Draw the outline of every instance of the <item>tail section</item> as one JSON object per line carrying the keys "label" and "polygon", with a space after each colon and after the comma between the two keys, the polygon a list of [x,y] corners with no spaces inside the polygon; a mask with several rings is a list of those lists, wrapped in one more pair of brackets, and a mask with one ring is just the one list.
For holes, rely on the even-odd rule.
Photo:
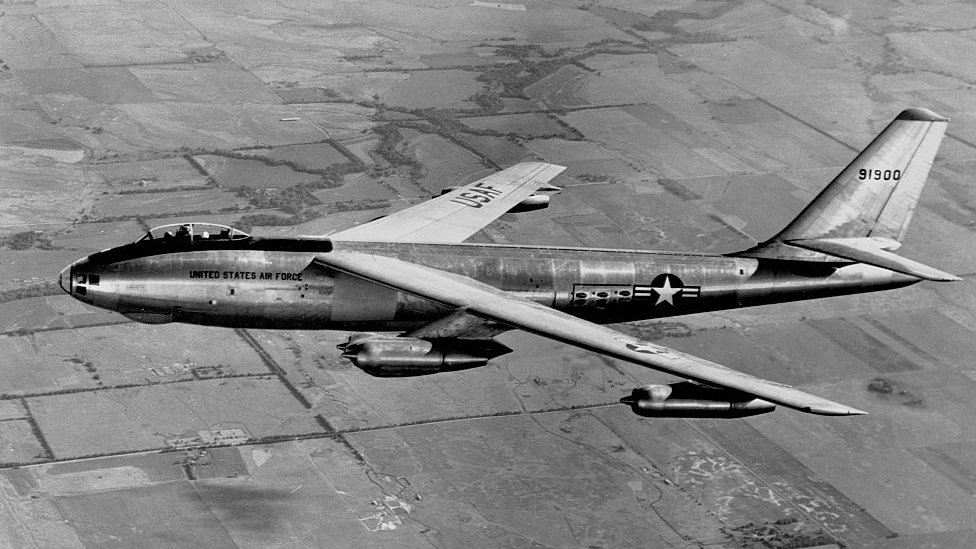
{"label": "tail section", "polygon": [[749,257],[827,262],[846,261],[862,262],[931,280],[959,280],[954,276],[903,258],[891,252],[900,246],[948,125],[948,119],[926,109],[915,108],[903,111],[805,208],[795,220],[773,238],[751,249],[734,255]]}

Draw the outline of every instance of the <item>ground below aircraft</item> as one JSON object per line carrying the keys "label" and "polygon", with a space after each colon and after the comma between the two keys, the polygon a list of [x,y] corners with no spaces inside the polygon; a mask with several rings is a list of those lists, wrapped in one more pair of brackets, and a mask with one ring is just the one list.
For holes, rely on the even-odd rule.
{"label": "ground below aircraft", "polygon": [[721,255],[669,252],[463,243],[466,239],[507,211],[539,209],[549,202],[540,193],[564,168],[541,162],[522,163],[394,214],[327,236],[261,239],[222,225],[187,223],[152,229],[135,242],[96,253],[69,265],[60,275],[61,288],[79,300],[147,323],[180,322],[232,327],[358,330],[339,349],[358,367],[375,376],[412,376],[473,368],[511,350],[492,338],[506,330],[518,329],[678,376],[691,382],[639,387],[621,400],[642,416],[740,417],[771,411],[776,404],[821,415],[857,415],[862,411],[618,332],[604,324],[904,287],[922,280],[951,281],[959,278],[892,253],[900,246],[949,121],[926,109],[906,109],[779,234],[752,249]]}

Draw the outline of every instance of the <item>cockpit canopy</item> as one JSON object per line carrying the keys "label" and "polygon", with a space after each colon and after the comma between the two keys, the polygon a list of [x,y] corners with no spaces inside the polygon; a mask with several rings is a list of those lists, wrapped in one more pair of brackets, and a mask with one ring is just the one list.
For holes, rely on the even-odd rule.
{"label": "cockpit canopy", "polygon": [[136,242],[147,242],[151,241],[174,242],[219,241],[235,241],[252,238],[249,234],[228,226],[212,223],[191,222],[193,223],[179,223],[160,226],[152,229]]}

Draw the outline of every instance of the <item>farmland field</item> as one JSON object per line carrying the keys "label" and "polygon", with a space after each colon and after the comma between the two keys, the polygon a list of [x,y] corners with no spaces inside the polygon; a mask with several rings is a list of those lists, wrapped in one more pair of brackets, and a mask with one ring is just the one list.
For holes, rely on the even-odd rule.
{"label": "farmland field", "polygon": [[513,134],[526,138],[535,138],[543,136],[554,137],[572,137],[572,132],[567,128],[562,126],[553,118],[543,114],[534,113],[522,115],[502,115],[487,117],[475,117],[463,119],[464,124],[477,129],[488,130],[504,134]]}
{"label": "farmland field", "polygon": [[419,181],[420,185],[434,196],[439,195],[441,190],[446,187],[466,184],[474,181],[491,173],[483,164],[477,156],[437,135],[427,134],[407,134],[406,137],[413,154],[426,170],[425,176]]}
{"label": "farmland field", "polygon": [[229,188],[246,187],[254,189],[277,189],[286,188],[301,183],[309,183],[317,181],[319,177],[314,174],[298,172],[288,166],[280,165],[270,165],[259,160],[230,158],[214,155],[203,155],[194,157],[200,164],[214,179],[219,186]]}
{"label": "farmland field", "polygon": [[[31,397],[27,399],[36,420],[49,439],[53,454],[61,458],[167,448],[167,441],[215,428],[240,428],[253,438],[321,432],[321,427],[298,403],[286,396],[288,391],[272,376],[203,380],[190,383],[174,383],[46,396]],[[117,418],[112,424],[92,425],[84,419],[93,415]]]}
{"label": "farmland field", "polygon": [[205,176],[192,166],[186,157],[180,156],[155,160],[115,162],[103,162],[93,166],[92,170],[117,192],[135,193],[152,191],[185,190],[192,188],[206,188],[208,184]]}
{"label": "farmland field", "polygon": [[159,193],[119,195],[99,200],[94,210],[95,219],[114,219],[125,216],[153,217],[169,214],[196,212],[213,212],[247,206],[247,201],[228,191],[218,189],[198,190],[179,193]]}
{"label": "farmland field", "polygon": [[461,71],[443,71],[432,70],[413,72],[408,80],[395,86],[382,95],[383,102],[389,105],[413,109],[438,108],[473,108],[477,105],[467,99],[482,89],[483,85],[475,80],[477,73]]}

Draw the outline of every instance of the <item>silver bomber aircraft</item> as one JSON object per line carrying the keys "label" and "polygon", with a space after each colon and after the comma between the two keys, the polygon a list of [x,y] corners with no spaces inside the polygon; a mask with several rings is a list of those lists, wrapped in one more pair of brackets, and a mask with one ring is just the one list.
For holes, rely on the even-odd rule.
{"label": "silver bomber aircraft", "polygon": [[522,163],[391,215],[327,236],[261,239],[221,225],[192,223],[154,228],[135,242],[95,253],[66,267],[59,277],[62,289],[77,299],[145,323],[182,322],[225,327],[358,330],[339,349],[358,367],[375,376],[410,376],[473,368],[511,350],[492,338],[506,330],[518,329],[687,379],[676,384],[641,386],[620,400],[642,416],[742,417],[770,411],[778,404],[813,414],[853,415],[865,412],[621,333],[605,324],[905,287],[923,280],[951,281],[959,278],[895,254],[903,239],[949,120],[923,108],[903,111],[780,234],[748,250],[722,255],[628,250],[464,243],[466,239],[506,212],[544,207],[549,195],[539,194],[565,168],[540,162]]}

